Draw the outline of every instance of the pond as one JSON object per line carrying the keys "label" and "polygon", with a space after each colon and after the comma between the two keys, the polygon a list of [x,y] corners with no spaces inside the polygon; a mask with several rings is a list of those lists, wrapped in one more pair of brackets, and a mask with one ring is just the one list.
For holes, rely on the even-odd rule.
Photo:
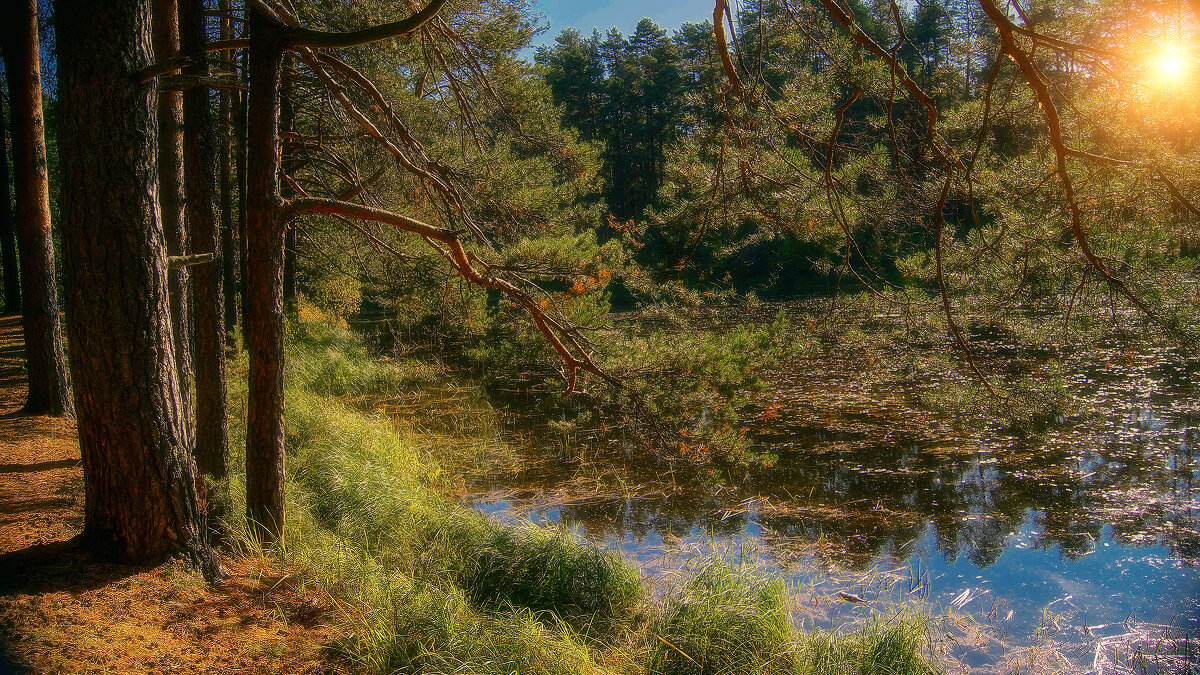
{"label": "pond", "polygon": [[[694,554],[715,549],[747,557],[788,578],[797,591],[796,615],[805,623],[826,628],[855,615],[915,602],[947,618],[948,652],[967,669],[1002,672],[1018,667],[1047,670],[1112,672],[1121,668],[1182,672],[1200,663],[1193,640],[1200,634],[1200,491],[1200,359],[1168,344],[1131,348],[1116,338],[1075,348],[1021,347],[995,330],[970,333],[972,348],[985,370],[1015,369],[1058,380],[1073,402],[1071,410],[1034,432],[1018,433],[993,425],[978,429],[960,419],[964,411],[931,405],[939,393],[962,384],[923,364],[944,346],[884,342],[803,350],[773,365],[744,422],[753,445],[777,458],[768,466],[718,475],[651,459],[619,431],[577,430],[555,433],[530,415],[507,414],[496,436],[505,453],[479,453],[466,471],[465,500],[496,517],[559,523],[621,551],[651,576],[672,574]],[[813,303],[763,303],[751,309],[730,309],[711,319],[718,324],[768,322],[783,309],[794,324],[819,311]],[[899,322],[899,317],[874,316],[871,322]],[[1170,657],[1145,660],[1153,650]]]}

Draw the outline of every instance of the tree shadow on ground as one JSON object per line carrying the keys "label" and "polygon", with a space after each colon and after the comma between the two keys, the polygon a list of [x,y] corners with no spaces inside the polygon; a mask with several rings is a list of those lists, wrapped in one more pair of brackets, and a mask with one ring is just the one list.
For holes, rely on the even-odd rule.
{"label": "tree shadow on ground", "polygon": [[0,464],[0,474],[11,473],[31,473],[56,469],[71,468],[75,468],[81,466],[81,460],[77,459],[64,459],[61,460],[38,462],[27,464],[16,463],[8,464]]}
{"label": "tree shadow on ground", "polygon": [[153,568],[153,565],[134,565],[107,563],[97,560],[89,553],[82,534],[71,539],[35,544],[20,550],[0,554],[0,595],[25,594],[41,594],[60,591],[75,593],[93,590]]}

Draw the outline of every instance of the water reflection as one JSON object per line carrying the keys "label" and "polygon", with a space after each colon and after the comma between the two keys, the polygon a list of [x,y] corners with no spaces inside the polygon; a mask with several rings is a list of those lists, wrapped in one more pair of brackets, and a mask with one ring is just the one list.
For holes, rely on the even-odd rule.
{"label": "water reflection", "polygon": [[[1200,629],[1200,495],[1192,489],[1200,471],[1200,360],[1167,345],[1132,350],[1117,342],[1077,349],[1017,347],[999,331],[976,329],[970,333],[979,358],[991,371],[1035,372],[1051,358],[1060,360],[1063,385],[1076,402],[1075,410],[1038,434],[1026,436],[998,429],[970,432],[953,413],[937,412],[922,403],[921,395],[948,385],[942,372],[923,366],[921,358],[942,348],[904,345],[817,349],[786,358],[764,376],[768,385],[747,415],[748,434],[758,448],[778,456],[773,465],[735,474],[656,461],[615,432],[553,434],[535,419],[511,417],[505,429],[505,446],[521,460],[497,465],[486,455],[477,456],[468,470],[467,498],[484,510],[565,522],[596,541],[609,541],[649,567],[665,553],[696,542],[753,538],[773,565],[859,571],[917,565],[948,604],[959,597],[1000,618],[999,601],[1028,605],[1013,625],[1028,634],[1041,621],[1036,610],[1053,603],[1076,609],[1084,628],[1140,617]],[[770,321],[782,306],[770,305],[748,313],[733,311],[714,317],[715,322]],[[808,306],[784,305],[799,324]]]}
{"label": "water reflection", "polygon": [[[1114,349],[1074,358],[1067,384],[1081,404],[1081,415],[1034,439],[998,432],[965,435],[950,418],[919,408],[910,391],[885,374],[863,375],[852,355],[829,353],[788,360],[767,375],[770,387],[757,403],[762,413],[749,422],[751,436],[760,447],[779,455],[775,465],[740,476],[715,476],[642,458],[618,441],[581,434],[562,444],[546,438],[530,439],[524,469],[503,476],[477,472],[472,486],[479,497],[490,494],[509,503],[546,506],[549,499],[562,517],[599,539],[627,532],[636,542],[652,531],[664,540],[683,538],[696,528],[720,536],[743,532],[751,520],[777,537],[824,538],[836,564],[861,568],[883,552],[904,550],[932,527],[938,553],[952,561],[961,555],[981,568],[993,564],[1032,512],[1036,531],[1033,547],[1057,547],[1067,559],[1092,553],[1107,526],[1118,543],[1132,545],[1162,544],[1172,557],[1193,565],[1200,556],[1197,495],[1192,488],[1200,466],[1194,452],[1200,429],[1195,387],[1197,364],[1170,350],[1150,350],[1114,374],[1111,359],[1130,357]],[[610,481],[576,483],[584,473],[608,475]]]}

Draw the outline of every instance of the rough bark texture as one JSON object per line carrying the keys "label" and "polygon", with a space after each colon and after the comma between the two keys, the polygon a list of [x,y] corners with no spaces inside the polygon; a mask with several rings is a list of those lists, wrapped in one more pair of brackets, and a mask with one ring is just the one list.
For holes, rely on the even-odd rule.
{"label": "rough bark texture", "polygon": [[247,307],[246,278],[246,266],[247,252],[246,248],[247,200],[247,156],[249,145],[247,134],[248,129],[249,81],[248,50],[242,50],[241,60],[244,88],[238,92],[234,121],[236,142],[235,147],[235,171],[238,183],[238,206],[236,222],[239,269],[239,297],[242,322],[243,344],[245,343]]}
{"label": "rough bark texture", "polygon": [[[285,78],[281,83],[279,126],[280,133],[287,141],[282,143],[280,158],[280,171],[287,176],[291,167],[294,145],[292,141],[294,130],[294,112],[292,102],[294,85],[290,78]],[[285,233],[283,279],[283,294],[285,307],[294,307],[297,295],[296,272],[296,253],[297,231],[294,223],[287,223]],[[281,194],[284,199],[293,197],[291,187],[286,183],[281,186]],[[289,72],[293,60],[285,52],[284,59],[284,72]]]}
{"label": "rough bark texture", "polygon": [[[221,218],[220,231],[221,237],[224,304],[224,326],[227,336],[235,330],[238,320],[238,302],[236,293],[237,275],[237,241],[235,234],[233,151],[234,147],[233,93],[223,89],[219,95],[219,113],[221,128],[219,155],[220,159],[220,184]],[[221,0],[219,4],[221,15],[221,40],[228,40],[234,37],[230,14],[231,8],[229,0]],[[223,69],[232,69],[233,51],[221,52],[224,63]]]}
{"label": "rough bark texture", "polygon": [[[182,94],[178,91],[165,91],[160,93],[157,110],[158,125],[159,175],[159,203],[168,256],[181,256],[189,252],[188,239],[184,210],[185,198],[184,187]],[[176,357],[177,375],[186,413],[184,417],[189,436],[192,432],[192,331],[191,289],[189,269],[185,267],[168,273],[169,293]],[[179,56],[179,32],[177,0],[153,0],[153,30],[154,57],[157,63],[164,63]]]}
{"label": "rough bark texture", "polygon": [[[216,186],[216,126],[211,113],[207,88],[195,86],[185,91],[183,105],[185,130],[184,153],[186,184],[186,211],[193,252],[213,254],[213,261],[194,267],[193,276],[195,415],[195,458],[199,472],[220,478],[225,476],[228,435],[226,412],[226,386],[223,275],[223,251],[219,234]],[[189,60],[183,73],[206,78],[208,74],[203,0],[180,0],[180,22],[181,54]]]}
{"label": "rough bark texture", "polygon": [[221,224],[220,228],[222,255],[224,325],[227,335],[232,334],[236,328],[239,318],[239,302],[237,292],[238,258],[238,239],[235,226],[238,220],[235,212],[233,159],[234,145],[232,141],[233,132],[232,111],[233,97],[227,92],[222,92],[220,108],[224,125],[222,141],[220,174],[221,210]]}
{"label": "rough bark texture", "polygon": [[56,285],[42,110],[39,48],[36,0],[8,0],[0,11],[6,68],[12,105],[16,216],[22,287],[22,305],[29,387],[26,412],[69,416],[73,414],[70,383],[63,351],[62,333]]}
{"label": "rough bark texture", "polygon": [[157,92],[154,80],[143,81],[138,72],[152,64],[150,0],[57,0],[63,191],[63,247],[71,364],[77,374],[76,399],[85,484],[85,534],[101,553],[128,561],[152,561],[181,551],[210,578],[216,577],[215,562],[206,541],[196,491],[196,476],[183,420],[184,408],[177,380],[169,309],[165,239],[157,205]]}
{"label": "rough bark texture", "polygon": [[249,377],[247,435],[247,515],[254,524],[262,545],[274,543],[284,530],[283,337],[283,287],[284,229],[281,214],[278,142],[279,102],[282,56],[280,27],[253,10],[247,15],[250,42],[246,222],[245,298],[244,321],[249,359]]}
{"label": "rough bark texture", "polygon": [[2,104],[0,106],[0,266],[2,264],[4,297],[3,315],[13,315],[21,313],[21,297],[19,269],[17,259],[16,234],[9,188],[10,179],[7,150],[7,136]]}

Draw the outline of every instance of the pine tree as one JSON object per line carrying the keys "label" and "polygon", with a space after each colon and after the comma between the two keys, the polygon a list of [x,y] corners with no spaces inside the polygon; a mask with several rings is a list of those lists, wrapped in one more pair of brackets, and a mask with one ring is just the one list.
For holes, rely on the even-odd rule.
{"label": "pine tree", "polygon": [[43,117],[37,10],[36,0],[12,0],[5,4],[0,17],[5,65],[12,104],[12,127],[17,229],[21,272],[23,321],[29,389],[25,412],[70,416],[73,412],[70,381],[64,356],[60,312],[55,277],[55,257],[51,229],[51,214]]}
{"label": "pine tree", "polygon": [[211,579],[217,576],[215,561],[205,538],[182,396],[175,373],[175,353],[168,298],[166,245],[157,206],[157,85],[142,75],[153,62],[150,46],[150,0],[57,0],[56,5],[61,121],[64,280],[67,291],[70,356],[76,387],[79,439],[84,468],[85,536],[102,555],[128,561],[153,561],[182,552]]}

